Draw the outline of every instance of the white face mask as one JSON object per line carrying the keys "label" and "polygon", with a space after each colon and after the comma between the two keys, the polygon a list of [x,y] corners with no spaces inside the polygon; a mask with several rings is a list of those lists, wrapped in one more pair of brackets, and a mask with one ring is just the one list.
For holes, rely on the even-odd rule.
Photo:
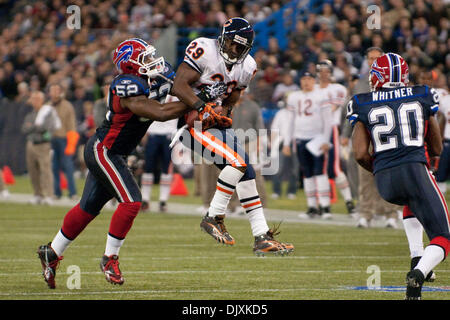
{"label": "white face mask", "polygon": [[142,52],[138,57],[138,61],[131,60],[134,63],[140,66],[138,72],[142,75],[146,75],[150,79],[155,77],[163,72],[165,65],[164,57],[155,58],[156,50],[153,46],[149,45],[146,49],[146,51]]}

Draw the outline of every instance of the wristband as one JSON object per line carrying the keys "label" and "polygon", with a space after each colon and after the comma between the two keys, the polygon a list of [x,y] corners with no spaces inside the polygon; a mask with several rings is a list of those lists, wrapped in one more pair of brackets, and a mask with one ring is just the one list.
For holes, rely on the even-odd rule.
{"label": "wristband", "polygon": [[202,100],[198,100],[192,107],[198,111],[201,112],[205,106],[207,104]]}
{"label": "wristband", "polygon": [[203,101],[210,101],[210,97],[209,97],[208,93],[203,90],[201,90],[197,95],[198,98]]}

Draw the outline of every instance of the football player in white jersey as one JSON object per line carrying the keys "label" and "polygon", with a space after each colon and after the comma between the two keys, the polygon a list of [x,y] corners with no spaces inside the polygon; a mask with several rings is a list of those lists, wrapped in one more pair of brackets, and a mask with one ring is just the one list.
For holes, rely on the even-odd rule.
{"label": "football player in white jersey", "polygon": [[[323,93],[319,89],[315,87],[315,78],[311,73],[305,72],[300,79],[301,90],[293,92],[288,95],[286,103],[288,108],[292,111],[292,116],[288,132],[289,136],[284,137],[284,141],[290,141],[295,140],[298,159],[303,172],[303,180],[308,209],[306,214],[310,217],[321,216],[325,219],[331,218],[330,207],[330,186],[327,173],[327,159],[330,146],[330,140],[332,128],[332,115],[331,106],[324,101]],[[283,152],[289,155],[290,150],[284,146]]]}
{"label": "football player in white jersey", "polygon": [[444,195],[447,190],[447,181],[450,177],[450,95],[446,95],[440,98],[439,113],[443,119],[441,123],[441,132],[444,139],[443,150],[440,156],[439,161],[438,168],[436,172],[436,178],[439,188]]}
{"label": "football player in white jersey", "polygon": [[440,102],[439,105],[439,110],[436,115],[441,129],[441,134],[444,140],[443,143],[443,150],[440,156],[429,159],[430,165],[435,174],[439,189],[444,195],[447,191],[446,182],[450,176],[450,125],[449,127],[450,119],[450,99],[447,90],[443,88],[438,88],[435,86],[437,83],[437,76],[434,71],[424,71],[419,74],[418,83],[426,85],[434,89],[438,96]]}
{"label": "football player in white jersey", "polygon": [[340,165],[340,127],[342,116],[342,109],[346,100],[347,94],[347,88],[338,83],[333,83],[331,78],[333,66],[331,60],[324,60],[319,62],[316,66],[319,82],[317,86],[322,93],[322,96],[326,99],[326,103],[330,104],[332,112],[332,135],[330,141],[332,145],[328,154],[328,177],[335,180],[336,186],[339,190],[344,200],[349,214],[354,214],[355,210],[350,187],[348,180]]}
{"label": "football player in white jersey", "polygon": [[[196,130],[192,127],[188,129],[190,133],[189,139],[183,139],[183,143],[195,151],[199,149],[194,146],[199,146],[204,158],[209,158],[221,171],[218,178],[215,193],[207,213],[203,218],[200,225],[202,229],[220,243],[231,245],[235,243],[234,238],[228,233],[224,224],[225,212],[231,197],[235,190],[242,206],[245,210],[250,222],[252,233],[255,239],[253,250],[256,255],[268,253],[285,254],[292,252],[294,248],[292,244],[282,243],[274,239],[275,230],[268,227],[256,186],[254,169],[249,163],[248,156],[239,143],[233,129],[219,125],[207,130]],[[256,62],[249,54],[253,44],[254,34],[252,26],[244,18],[232,18],[224,23],[221,34],[218,39],[210,39],[201,37],[194,40],[186,48],[184,61],[180,65],[177,72],[172,93],[183,102],[196,109],[201,109],[206,103],[196,95],[204,85],[220,82],[226,84],[226,90],[216,103],[221,103],[223,116],[230,116],[232,108],[239,99],[241,93],[249,84],[257,70]]]}

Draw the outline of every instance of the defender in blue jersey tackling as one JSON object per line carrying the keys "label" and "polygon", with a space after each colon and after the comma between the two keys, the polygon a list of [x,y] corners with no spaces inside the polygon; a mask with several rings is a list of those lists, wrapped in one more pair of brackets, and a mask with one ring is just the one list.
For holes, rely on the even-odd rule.
{"label": "defender in blue jersey tackling", "polygon": [[[110,85],[108,99],[108,111],[104,122],[86,144],[84,158],[89,171],[80,202],[65,215],[62,226],[50,243],[39,247],[37,252],[42,265],[44,278],[50,288],[55,288],[56,269],[64,252],[69,245],[100,212],[104,205],[112,198],[116,198],[119,204],[111,219],[105,250],[100,262],[100,267],[107,281],[113,284],[122,284],[124,279],[119,268],[118,253],[140,209],[142,200],[141,192],[128,167],[125,159],[136,147],[153,121],[164,121],[180,117],[192,109],[182,102],[164,103],[167,96],[171,91],[175,73],[163,57],[157,57],[155,48],[139,38],[132,38],[121,43],[114,52],[113,61],[119,74],[114,79]],[[205,104],[198,112],[203,125],[214,125],[216,120],[222,119],[210,108],[215,104]],[[214,89],[221,83],[216,83],[204,88],[197,96],[206,102],[215,100]]]}
{"label": "defender in blue jersey tackling", "polygon": [[424,85],[408,86],[408,65],[402,57],[393,53],[388,53],[374,60],[370,72],[370,81],[372,92],[355,95],[349,102],[347,108],[347,118],[353,126],[353,149],[357,162],[366,169],[374,173],[378,192],[388,202],[404,206],[408,206],[423,226],[430,241],[417,265],[406,275],[406,300],[420,300],[423,282],[432,269],[445,259],[450,248],[449,215],[446,202],[438,187],[434,177],[427,166],[426,151],[424,145],[426,144],[430,156],[438,156],[442,150],[442,141],[438,123],[434,115],[438,110],[439,98],[434,89]]}

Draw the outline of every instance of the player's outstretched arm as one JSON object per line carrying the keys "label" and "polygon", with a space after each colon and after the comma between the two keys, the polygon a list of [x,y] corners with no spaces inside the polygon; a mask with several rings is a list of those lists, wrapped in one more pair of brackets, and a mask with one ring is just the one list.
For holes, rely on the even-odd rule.
{"label": "player's outstretched arm", "polygon": [[181,102],[173,102],[162,104],[155,100],[149,99],[143,95],[138,95],[140,96],[129,97],[121,99],[121,105],[127,108],[137,115],[146,118],[156,121],[165,121],[178,118],[187,112],[191,110],[188,106]]}
{"label": "player's outstretched arm", "polygon": [[352,138],[352,142],[353,150],[355,156],[355,160],[365,169],[371,172],[373,171],[373,164],[372,157],[369,152],[370,142],[370,138],[369,134],[366,129],[366,128],[362,122],[357,122],[354,126]]}
{"label": "player's outstretched arm", "polygon": [[194,92],[190,85],[200,79],[201,74],[191,68],[188,64],[183,62],[180,65],[177,70],[177,72],[172,89],[172,94],[178,97],[180,101],[193,108],[200,100]]}
{"label": "player's outstretched arm", "polygon": [[427,134],[425,138],[427,143],[427,148],[428,152],[431,157],[439,156],[442,152],[443,147],[442,143],[441,130],[438,122],[434,116],[429,117],[428,125]]}

